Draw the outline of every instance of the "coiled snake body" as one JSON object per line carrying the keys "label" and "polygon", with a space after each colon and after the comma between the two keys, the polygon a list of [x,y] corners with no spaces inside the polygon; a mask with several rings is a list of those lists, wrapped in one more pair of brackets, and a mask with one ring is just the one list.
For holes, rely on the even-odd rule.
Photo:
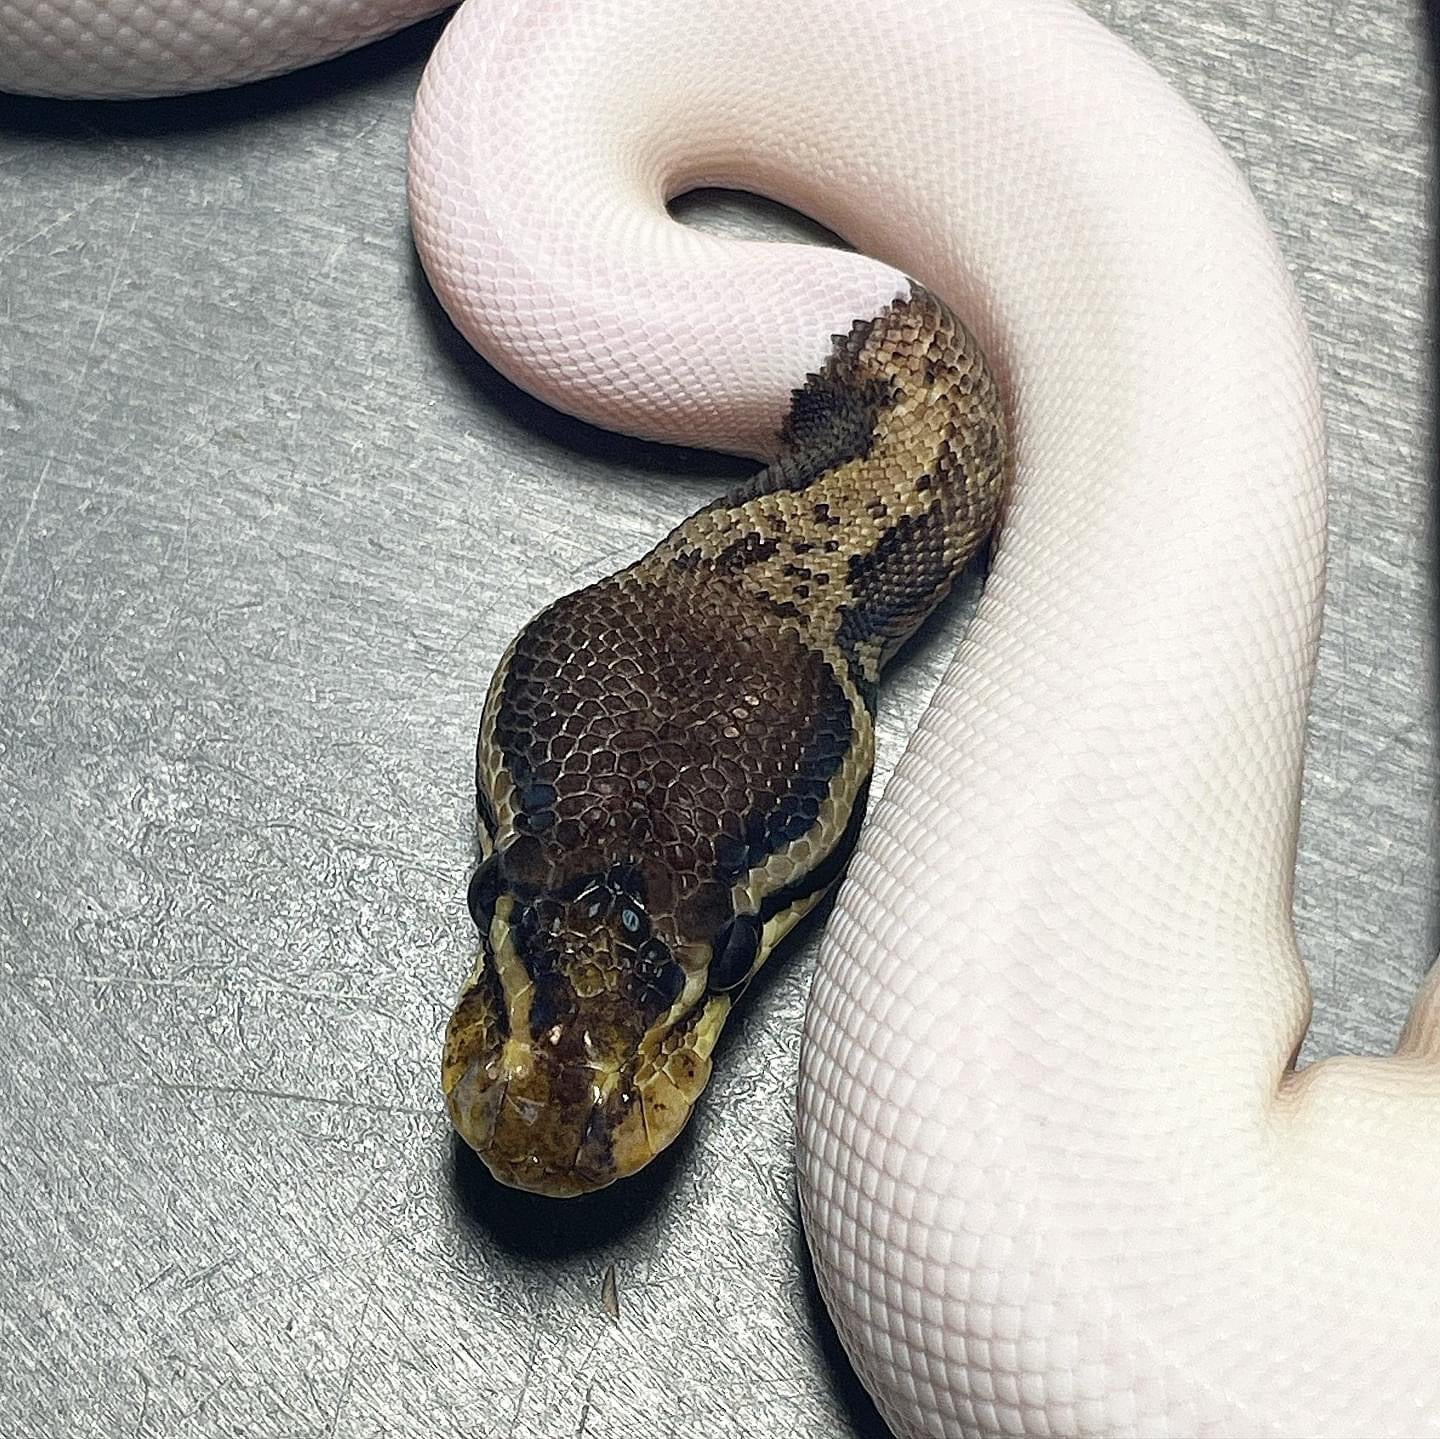
{"label": "coiled snake body", "polygon": [[[1135,56],[1063,0],[793,0],[780,15],[768,0],[469,0],[447,30],[422,84],[412,144],[412,203],[419,248],[445,306],[487,357],[543,398],[590,419],[658,438],[733,448],[770,459],[793,387],[824,366],[834,336],[885,314],[913,277],[965,319],[994,367],[1009,419],[1013,487],[981,610],[860,844],[827,936],[802,1047],[798,1133],[801,1203],[823,1293],[859,1370],[898,1435],[1411,1435],[1440,1433],[1440,1253],[1432,1214],[1440,1160],[1440,986],[1426,983],[1394,1055],[1292,1067],[1309,1009],[1289,914],[1304,707],[1315,647],[1323,553],[1323,453],[1314,367],[1284,267],[1242,180],[1193,115]],[[664,200],[702,181],[762,190],[832,225],[859,254],[724,242],[676,226]],[[662,933],[649,1012],[700,1001],[703,933],[717,962],[729,949],[730,904]],[[497,827],[544,814],[528,859],[565,820],[504,738],[505,680],[488,710]],[[546,875],[519,860],[482,873],[471,898],[503,950]],[[584,902],[623,915],[649,877],[644,856],[610,869]],[[580,1157],[602,1179],[634,1137],[620,1111],[604,1114],[611,1152]],[[489,1002],[515,1024],[523,979],[500,964]],[[491,1089],[454,1087],[487,1130]],[[650,937],[624,952],[637,982]],[[263,7],[205,0],[230,19]],[[683,1098],[693,1078],[665,1071]]]}

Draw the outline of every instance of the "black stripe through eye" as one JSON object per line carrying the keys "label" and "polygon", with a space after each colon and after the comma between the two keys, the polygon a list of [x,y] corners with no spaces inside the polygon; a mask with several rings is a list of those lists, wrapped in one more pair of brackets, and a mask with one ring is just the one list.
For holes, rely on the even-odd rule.
{"label": "black stripe through eye", "polygon": [[755,965],[762,929],[761,923],[756,916],[743,914],[735,917],[717,936],[707,977],[709,988],[716,991],[730,990],[745,982]]}
{"label": "black stripe through eye", "polygon": [[471,917],[482,936],[489,933],[499,892],[499,868],[497,856],[493,854],[478,866],[471,877],[467,892],[467,903]]}
{"label": "black stripe through eye", "polygon": [[635,960],[635,974],[643,989],[667,1008],[677,1000],[684,987],[685,975],[680,966],[674,962],[670,950],[661,941],[652,938],[639,947]]}

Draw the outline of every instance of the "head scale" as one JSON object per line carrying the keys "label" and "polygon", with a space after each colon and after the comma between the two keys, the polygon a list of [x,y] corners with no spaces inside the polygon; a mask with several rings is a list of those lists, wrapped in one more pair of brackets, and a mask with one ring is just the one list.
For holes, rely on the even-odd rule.
{"label": "head scale", "polygon": [[718,892],[677,897],[674,884],[658,867],[626,859],[556,871],[534,838],[521,836],[483,862],[470,883],[470,907],[482,940],[482,956],[450,1020],[441,1080],[456,1128],[501,1182],[537,1192],[564,1197],[597,1189],[638,1170],[679,1134],[710,1074],[710,1057],[733,997],[760,961],[761,926],[753,917],[735,918]]}

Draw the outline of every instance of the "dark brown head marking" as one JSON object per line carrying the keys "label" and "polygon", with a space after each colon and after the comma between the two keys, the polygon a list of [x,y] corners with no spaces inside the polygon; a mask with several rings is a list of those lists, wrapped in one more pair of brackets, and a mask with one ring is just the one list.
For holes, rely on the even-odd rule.
{"label": "dark brown head marking", "polygon": [[491,685],[476,752],[483,827],[493,852],[470,887],[482,954],[448,1029],[442,1080],[456,1126],[502,1181],[555,1195],[592,1190],[638,1168],[678,1134],[708,1076],[712,1049],[733,1000],[782,935],[838,876],[857,836],[872,760],[871,707],[880,666],[943,595],[990,524],[999,496],[1005,451],[998,396],[972,339],[935,298],[919,290],[836,338],[831,356],[795,395],[776,464],[691,517],[634,566],[553,604],[522,631]]}

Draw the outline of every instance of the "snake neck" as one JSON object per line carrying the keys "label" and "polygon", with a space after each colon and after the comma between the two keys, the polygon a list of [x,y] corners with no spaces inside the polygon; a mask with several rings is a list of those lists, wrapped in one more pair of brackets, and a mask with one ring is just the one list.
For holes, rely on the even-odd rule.
{"label": "snake neck", "polygon": [[631,571],[641,583],[674,586],[677,574],[735,590],[753,608],[757,622],[792,627],[813,647],[835,655],[871,705],[881,669],[943,597],[994,521],[1003,481],[1006,440],[997,386],[973,338],[943,302],[917,286],[873,318],[857,320],[847,334],[835,336],[828,361],[793,394],[776,460],[747,483],[688,519]]}

